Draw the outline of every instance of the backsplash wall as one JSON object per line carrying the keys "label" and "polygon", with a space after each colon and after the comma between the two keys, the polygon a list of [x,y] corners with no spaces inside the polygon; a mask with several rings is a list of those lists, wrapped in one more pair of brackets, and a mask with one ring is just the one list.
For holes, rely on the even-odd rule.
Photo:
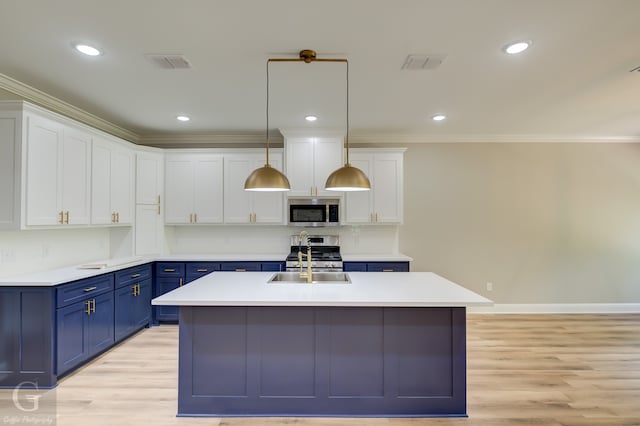
{"label": "backsplash wall", "polygon": [[266,225],[249,225],[247,226],[178,226],[166,227],[166,236],[170,254],[216,254],[237,253],[260,254],[287,254],[290,249],[290,236],[299,233],[303,229],[313,235],[339,235],[342,254],[394,254],[398,252],[398,226],[344,226],[332,228],[307,228]]}
{"label": "backsplash wall", "polygon": [[12,231],[0,232],[0,277],[7,277],[89,262],[110,258],[110,231],[106,228],[85,228],[83,229],[65,229]]}

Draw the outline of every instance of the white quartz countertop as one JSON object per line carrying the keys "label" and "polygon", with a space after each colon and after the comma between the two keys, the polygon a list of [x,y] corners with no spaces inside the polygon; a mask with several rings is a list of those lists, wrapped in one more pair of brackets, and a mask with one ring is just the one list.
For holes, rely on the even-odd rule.
{"label": "white quartz countertop", "polygon": [[272,272],[217,272],[198,279],[189,284],[167,293],[152,300],[152,305],[205,306],[346,306],[429,307],[441,306],[454,307],[493,306],[492,301],[438,275],[430,272],[397,272],[393,273],[353,272],[348,273],[352,283],[266,283],[275,274]]}
{"label": "white quartz countertop", "polygon": [[[262,262],[277,261],[284,261],[289,253],[281,253],[279,254],[178,254],[147,256],[140,256],[94,261],[81,265],[76,265],[4,278],[0,278],[0,287],[17,286],[53,286],[106,273],[117,271],[122,269],[155,261],[178,262],[195,262],[258,261]],[[401,254],[343,255],[343,261],[367,261],[371,262],[396,261],[412,261],[410,257]]]}

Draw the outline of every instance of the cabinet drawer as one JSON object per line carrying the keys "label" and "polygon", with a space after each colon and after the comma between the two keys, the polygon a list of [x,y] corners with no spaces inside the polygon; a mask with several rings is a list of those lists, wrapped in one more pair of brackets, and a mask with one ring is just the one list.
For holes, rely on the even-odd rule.
{"label": "cabinet drawer", "polygon": [[56,288],[56,294],[57,308],[63,307],[73,303],[87,299],[106,292],[114,290],[114,275],[112,273],[81,280],[60,286]]}
{"label": "cabinet drawer", "polygon": [[160,262],[156,264],[156,276],[161,277],[183,277],[185,270],[185,264],[180,262]]}
{"label": "cabinet drawer", "polygon": [[220,271],[220,262],[195,262],[193,263],[186,263],[185,267],[186,269],[186,282],[190,282],[205,275],[209,274],[215,271]]}
{"label": "cabinet drawer", "polygon": [[274,271],[278,272],[287,270],[286,269],[286,263],[284,262],[262,262],[261,266],[261,270],[264,271]]}
{"label": "cabinet drawer", "polygon": [[239,272],[254,271],[261,271],[261,262],[222,262],[221,265],[221,271],[235,271]]}
{"label": "cabinet drawer", "polygon": [[147,264],[129,268],[119,271],[115,272],[115,289],[120,288],[131,283],[142,281],[146,279],[150,279],[152,274],[152,270],[151,265]]}
{"label": "cabinet drawer", "polygon": [[409,262],[373,262],[368,264],[368,272],[409,272]]}

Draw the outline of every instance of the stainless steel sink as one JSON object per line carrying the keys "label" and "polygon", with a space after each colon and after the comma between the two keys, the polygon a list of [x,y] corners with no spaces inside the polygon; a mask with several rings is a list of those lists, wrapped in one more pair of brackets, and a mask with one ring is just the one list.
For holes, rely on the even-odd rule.
{"label": "stainless steel sink", "polygon": [[[325,283],[330,284],[346,284],[351,283],[351,281],[348,274],[344,272],[315,272],[311,275],[313,279],[312,284],[321,284]],[[295,283],[308,284],[306,277],[301,278],[299,272],[277,272],[269,279],[268,283]]]}

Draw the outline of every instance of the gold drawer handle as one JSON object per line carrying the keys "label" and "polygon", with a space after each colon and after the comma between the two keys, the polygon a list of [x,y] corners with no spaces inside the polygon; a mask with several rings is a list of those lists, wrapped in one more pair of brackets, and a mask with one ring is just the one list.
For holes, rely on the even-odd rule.
{"label": "gold drawer handle", "polygon": [[196,272],[208,272],[208,269],[197,269]]}
{"label": "gold drawer handle", "polygon": [[175,272],[175,269],[164,269],[164,272]]}
{"label": "gold drawer handle", "polygon": [[86,301],[86,310],[84,312],[88,315],[92,314],[91,313],[91,301]]}
{"label": "gold drawer handle", "polygon": [[136,278],[141,276],[142,275],[138,273],[137,274],[133,274],[132,273],[131,278]]}
{"label": "gold drawer handle", "polygon": [[90,292],[97,289],[97,287],[88,287],[90,288],[86,288],[85,287],[84,292]]}
{"label": "gold drawer handle", "polygon": [[392,269],[383,269],[382,273],[383,272],[394,272],[394,270]]}
{"label": "gold drawer handle", "polygon": [[234,270],[237,272],[246,272],[246,269],[242,268],[238,268]]}

